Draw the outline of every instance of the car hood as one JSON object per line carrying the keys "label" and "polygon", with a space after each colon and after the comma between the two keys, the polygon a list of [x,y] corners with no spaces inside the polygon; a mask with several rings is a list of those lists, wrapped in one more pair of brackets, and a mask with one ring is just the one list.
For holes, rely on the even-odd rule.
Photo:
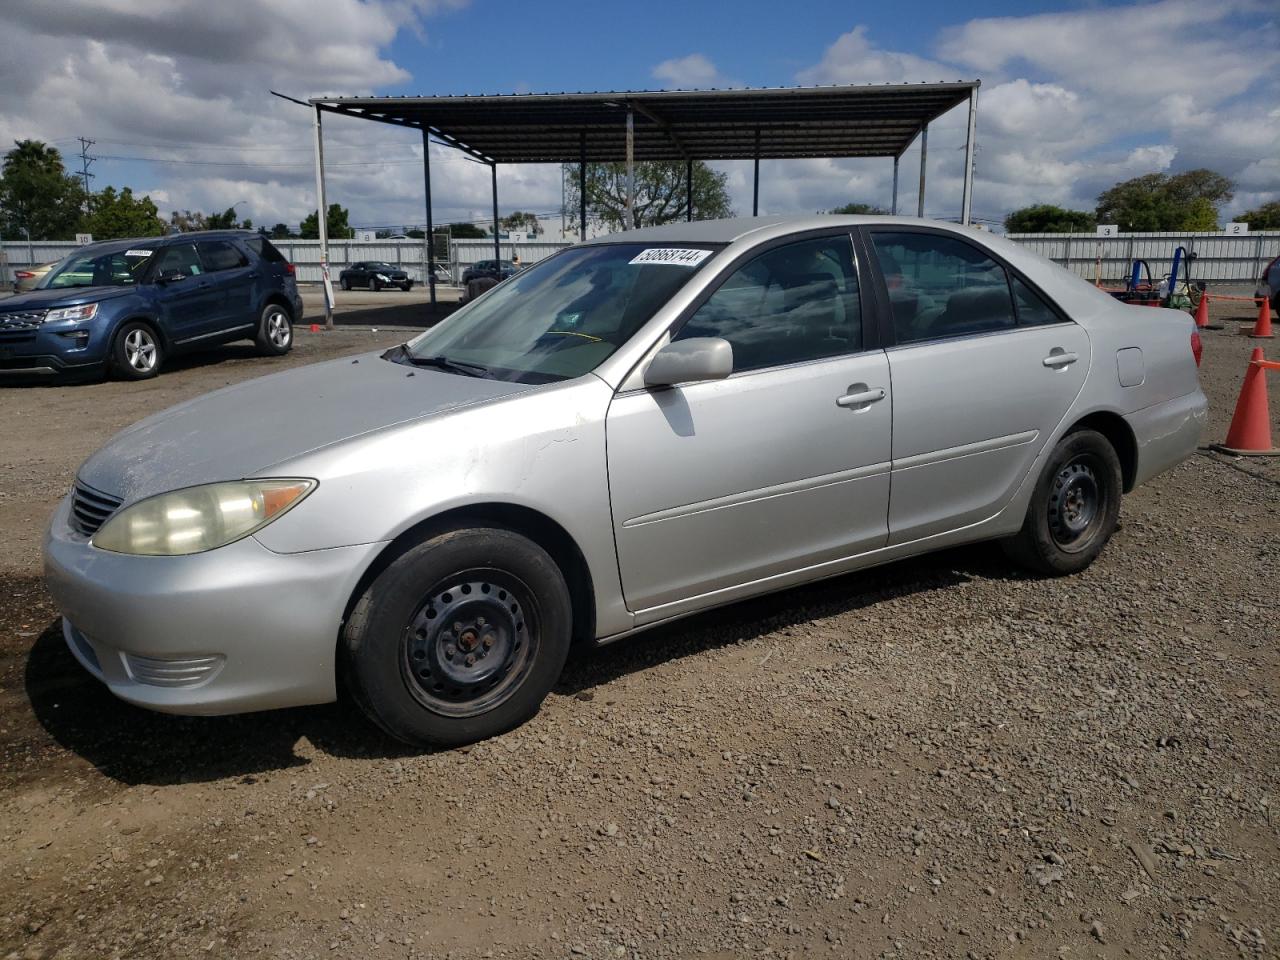
{"label": "car hood", "polygon": [[199,484],[260,475],[271,466],[316,449],[408,421],[444,414],[465,407],[532,389],[530,385],[473,378],[381,360],[379,352],[307,366],[224,388],[150,417],[122,431],[83,464],[78,474],[80,481],[128,503],[166,491]]}
{"label": "car hood", "polygon": [[36,309],[48,309],[106,300],[129,295],[135,292],[135,288],[131,286],[92,286],[34,290],[0,300],[0,312],[21,311]]}

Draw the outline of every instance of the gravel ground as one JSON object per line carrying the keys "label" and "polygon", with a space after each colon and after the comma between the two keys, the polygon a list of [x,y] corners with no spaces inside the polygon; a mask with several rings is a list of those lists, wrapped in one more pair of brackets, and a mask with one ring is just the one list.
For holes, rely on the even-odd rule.
{"label": "gravel ground", "polygon": [[[184,719],[147,714],[111,699],[64,651],[35,564],[40,529],[78,462],[116,428],[160,406],[279,365],[244,359],[193,366],[147,385],[0,391],[18,432],[0,438],[0,957],[32,957],[928,957],[1274,957],[1280,939],[1277,708],[1280,692],[1275,571],[1280,565],[1280,464],[1203,453],[1125,499],[1121,528],[1097,564],[1072,579],[1041,581],[1020,577],[991,545],[961,549],[753,601],[576,657],[539,717],[515,732],[469,749],[415,755],[380,737],[346,704],[234,718]],[[1223,439],[1251,346],[1231,328],[1207,334],[1202,378],[1214,408],[1208,440]],[[365,345],[373,335],[342,332],[300,341],[294,364]]]}

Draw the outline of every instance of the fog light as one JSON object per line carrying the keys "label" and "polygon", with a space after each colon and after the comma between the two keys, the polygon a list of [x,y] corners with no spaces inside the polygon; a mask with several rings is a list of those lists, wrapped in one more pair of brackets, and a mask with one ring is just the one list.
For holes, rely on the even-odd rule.
{"label": "fog light", "polygon": [[60,331],[59,335],[72,341],[74,347],[80,348],[86,346],[88,342],[90,334],[88,330],[73,330],[69,331]]}

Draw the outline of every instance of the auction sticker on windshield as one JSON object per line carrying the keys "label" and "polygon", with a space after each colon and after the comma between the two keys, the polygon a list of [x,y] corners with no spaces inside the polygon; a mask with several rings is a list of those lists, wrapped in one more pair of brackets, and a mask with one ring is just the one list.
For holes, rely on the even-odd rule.
{"label": "auction sticker on windshield", "polygon": [[692,267],[699,264],[714,252],[710,250],[700,249],[668,248],[648,248],[637,255],[628,263],[633,264],[662,264],[686,266]]}
{"label": "auction sticker on windshield", "polygon": [[147,249],[131,249],[126,251],[125,256],[128,257],[150,257],[154,251]]}

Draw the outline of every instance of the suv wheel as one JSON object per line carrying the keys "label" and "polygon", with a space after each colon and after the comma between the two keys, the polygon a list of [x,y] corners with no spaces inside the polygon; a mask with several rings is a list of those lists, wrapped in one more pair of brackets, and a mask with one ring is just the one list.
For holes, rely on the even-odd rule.
{"label": "suv wheel", "polygon": [[355,699],[367,716],[394,738],[415,745],[458,746],[506,732],[532,717],[559,677],[570,647],[572,614],[568,590],[558,566],[548,554],[529,539],[503,528],[463,528],[436,535],[397,558],[371,583],[354,608],[343,633],[346,679]]}
{"label": "suv wheel", "polygon": [[141,380],[151,378],[159,372],[163,359],[163,349],[153,329],[145,323],[133,321],[123,325],[117,332],[112,349],[112,370],[127,380]]}
{"label": "suv wheel", "polygon": [[340,288],[344,291],[349,291],[351,287],[349,279],[345,276],[340,277]]}
{"label": "suv wheel", "polygon": [[1083,570],[1097,557],[1115,530],[1118,520],[1123,484],[1120,462],[1112,446],[1104,436],[1094,430],[1079,430],[1064,437],[1053,451],[1037,484],[1021,531],[1003,544],[1007,554],[1017,562],[1035,572],[1047,576],[1062,576]]}
{"label": "suv wheel", "polygon": [[370,288],[373,292],[377,292],[381,290],[382,286],[380,281],[375,277],[370,280]]}
{"label": "suv wheel", "polygon": [[288,309],[276,303],[269,303],[263,309],[255,341],[260,353],[270,356],[278,356],[288,353],[293,343],[292,323]]}

